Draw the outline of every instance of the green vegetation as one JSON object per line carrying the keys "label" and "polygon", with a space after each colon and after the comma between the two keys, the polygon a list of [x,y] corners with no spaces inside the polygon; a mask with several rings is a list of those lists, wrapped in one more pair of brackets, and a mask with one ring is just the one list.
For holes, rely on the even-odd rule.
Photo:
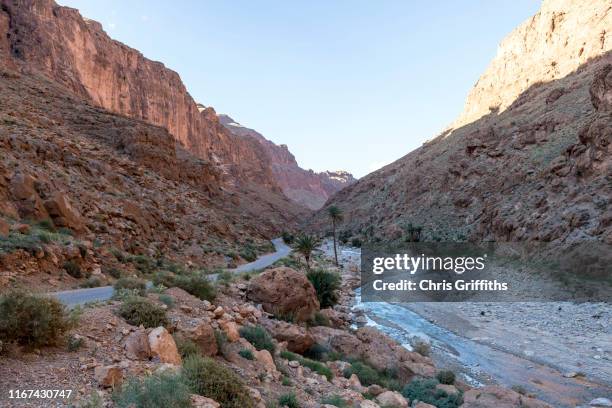
{"label": "green vegetation", "polygon": [[293,393],[287,393],[289,394],[284,394],[279,397],[278,402],[281,407],[294,408],[298,408],[301,406],[300,405],[295,394]]}
{"label": "green vegetation", "polygon": [[309,327],[322,326],[330,327],[332,325],[331,324],[328,318],[324,314],[319,311],[314,313],[314,317],[309,321],[307,323]]}
{"label": "green vegetation", "polygon": [[197,356],[201,355],[201,351],[199,347],[195,342],[188,338],[180,334],[174,333],[173,337],[177,346],[179,353],[183,359],[193,355]]}
{"label": "green vegetation", "polygon": [[145,298],[133,296],[127,299],[119,308],[119,315],[123,318],[130,324],[136,326],[142,325],[147,328],[165,326],[169,323],[164,309],[150,302]]}
{"label": "green vegetation", "polygon": [[196,356],[191,356],[184,360],[182,375],[186,384],[188,385],[192,392],[215,400],[220,404],[222,408],[252,408],[254,405],[242,381],[234,372],[220,364],[213,359]]}
{"label": "green vegetation", "polygon": [[290,245],[293,243],[295,238],[294,235],[287,231],[283,231],[282,234],[282,238],[284,242],[288,245]]}
{"label": "green vegetation", "polygon": [[65,308],[57,299],[41,297],[18,291],[13,291],[0,296],[0,341],[8,343],[15,342],[29,348],[51,345],[57,345],[63,341],[67,333],[76,323],[76,315],[69,315]]}
{"label": "green vegetation", "polygon": [[296,241],[296,250],[304,256],[306,264],[308,269],[310,269],[310,259],[313,251],[316,247],[316,241],[314,237],[309,235],[301,235]]}
{"label": "green vegetation", "polygon": [[312,284],[316,291],[321,308],[333,307],[338,301],[337,291],[340,289],[341,277],[336,273],[329,272],[321,269],[316,270],[310,270],[307,274],[307,278]]}
{"label": "green vegetation", "polygon": [[140,296],[144,296],[146,293],[146,282],[141,279],[129,277],[124,277],[126,278],[121,278],[116,281],[113,288],[117,291],[126,290],[132,291]]}
{"label": "green vegetation", "polygon": [[252,262],[256,260],[257,258],[257,254],[256,250],[251,243],[247,243],[243,249],[241,250],[239,254],[241,258],[242,258],[248,262]]}
{"label": "green vegetation", "polygon": [[80,285],[80,287],[85,288],[91,288],[100,287],[102,283],[101,282],[99,278],[94,277],[90,277],[84,282]]}
{"label": "green vegetation", "polygon": [[285,359],[292,361],[298,361],[302,366],[307,367],[318,374],[323,375],[330,381],[333,377],[333,373],[328,367],[321,363],[288,351],[281,351],[280,356]]}
{"label": "green vegetation", "polygon": [[442,384],[453,385],[455,382],[456,378],[454,372],[453,372],[449,370],[442,370],[437,373],[436,377],[438,381]]}
{"label": "green vegetation", "polygon": [[362,240],[359,238],[352,238],[351,243],[352,246],[357,248],[361,248],[362,244]]}
{"label": "green vegetation", "polygon": [[254,360],[254,356],[251,350],[247,349],[241,349],[238,354],[242,357],[248,360]]}
{"label": "green vegetation", "polygon": [[244,338],[252,344],[258,351],[263,349],[267,350],[272,354],[274,354],[275,348],[271,335],[268,333],[266,329],[261,326],[257,325],[258,326],[244,326],[239,330],[240,336]]}
{"label": "green vegetation", "polygon": [[418,400],[435,406],[439,408],[458,408],[462,403],[463,398],[461,393],[450,395],[441,390],[437,390],[436,387],[438,381],[434,379],[426,379],[418,378],[413,380],[403,388],[402,393],[403,396],[412,400]]}
{"label": "green vegetation", "polygon": [[377,384],[392,390],[399,390],[401,386],[397,378],[396,373],[384,371],[378,371],[366,363],[365,362],[356,360],[352,362],[350,367],[346,368],[343,372],[344,378],[349,378],[353,373],[358,377],[362,385],[367,386],[374,384]]}
{"label": "green vegetation", "polygon": [[165,294],[160,294],[158,298],[159,301],[166,305],[169,309],[175,306],[175,301],[173,297],[169,295]]}
{"label": "green vegetation", "polygon": [[406,242],[417,242],[421,241],[421,237],[423,229],[423,227],[421,226],[414,225],[411,223],[409,223],[403,226],[403,228],[405,233],[404,240]]}
{"label": "green vegetation", "polygon": [[69,260],[63,263],[63,269],[71,276],[78,279],[83,277],[83,274],[80,267],[75,261]]}
{"label": "green vegetation", "polygon": [[329,216],[332,222],[332,227],[333,241],[334,251],[335,265],[338,266],[337,244],[336,235],[336,229],[337,223],[342,221],[343,217],[343,213],[341,209],[335,206],[330,206],[327,210]]}
{"label": "green vegetation", "polygon": [[416,338],[418,339],[413,340],[411,345],[413,349],[413,351],[426,357],[430,356],[431,352],[431,345],[426,341]]}
{"label": "green vegetation", "polygon": [[284,376],[283,377],[281,381],[281,384],[284,386],[292,386],[293,384],[291,380],[288,377]]}
{"label": "green vegetation", "polygon": [[333,396],[326,397],[321,401],[321,405],[322,404],[332,405],[340,408],[348,408],[349,405],[341,396],[337,395],[331,395]]}
{"label": "green vegetation", "polygon": [[216,290],[213,284],[209,281],[208,277],[202,274],[182,275],[176,275],[166,272],[162,272],[155,275],[153,281],[155,285],[163,284],[166,287],[178,287],[195,296],[202,300],[212,301],[216,296]]}
{"label": "green vegetation", "polygon": [[84,344],[84,340],[82,337],[73,335],[68,338],[67,347],[68,352],[73,352],[79,350]]}
{"label": "green vegetation", "polygon": [[162,374],[145,377],[143,380],[136,378],[130,378],[113,396],[113,400],[117,407],[122,408],[187,408],[191,407],[190,393],[187,385],[183,382],[181,377],[175,374]]}

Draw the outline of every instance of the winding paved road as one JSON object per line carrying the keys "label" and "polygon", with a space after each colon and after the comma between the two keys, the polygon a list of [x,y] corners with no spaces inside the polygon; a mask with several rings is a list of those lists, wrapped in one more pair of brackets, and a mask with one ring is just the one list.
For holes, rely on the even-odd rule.
{"label": "winding paved road", "polygon": [[[90,288],[70,290],[50,293],[49,295],[57,298],[68,307],[72,307],[92,302],[103,301],[111,299],[114,293],[113,286],[103,286],[105,287]],[[256,260],[250,263],[244,264],[234,269],[228,270],[233,273],[242,273],[262,269],[271,265],[280,259],[285,257],[291,253],[291,248],[285,244],[281,238],[277,238],[271,241],[275,248],[275,252],[261,256]],[[210,275],[211,280],[216,280],[218,274]],[[148,286],[153,286],[149,281]]]}

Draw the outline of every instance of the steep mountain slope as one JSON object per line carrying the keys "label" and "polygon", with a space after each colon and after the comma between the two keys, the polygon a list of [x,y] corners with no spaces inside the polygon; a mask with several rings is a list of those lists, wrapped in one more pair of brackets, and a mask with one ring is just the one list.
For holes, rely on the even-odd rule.
{"label": "steep mountain slope", "polygon": [[321,208],[331,195],[356,181],[352,175],[345,171],[327,171],[319,173],[301,168],[286,145],[277,145],[267,139],[257,131],[243,126],[227,115],[219,115],[220,122],[236,136],[249,137],[259,142],[266,153],[272,168],[272,174],[286,196],[293,201],[307,208],[315,210]]}
{"label": "steep mountain slope", "polygon": [[[497,57],[470,93],[465,110],[453,128],[388,166],[365,177],[335,195],[329,202],[345,209],[347,217],[343,227],[352,235],[385,240],[402,239],[403,227],[410,223],[423,226],[424,238],[430,240],[479,239],[572,242],[578,240],[600,240],[612,244],[612,143],[612,112],[609,101],[612,96],[611,47],[612,12],[608,1],[592,1],[585,7],[584,2],[546,0],[539,13],[508,36],[502,43]],[[312,220],[313,226],[323,230],[328,224],[323,212]]]}
{"label": "steep mountain slope", "polygon": [[77,94],[110,111],[151,123],[165,128],[194,155],[212,162],[222,167],[232,183],[256,183],[274,191],[279,191],[273,179],[269,163],[261,160],[261,147],[249,138],[237,138],[220,125],[214,112],[208,109],[201,113],[177,73],[165,67],[162,63],[149,60],[138,51],[110,38],[99,23],[82,17],[77,10],[56,5],[52,0],[27,0],[23,1],[1,0],[0,29],[4,28],[0,36],[13,58],[25,63],[29,69],[38,70],[67,87]]}

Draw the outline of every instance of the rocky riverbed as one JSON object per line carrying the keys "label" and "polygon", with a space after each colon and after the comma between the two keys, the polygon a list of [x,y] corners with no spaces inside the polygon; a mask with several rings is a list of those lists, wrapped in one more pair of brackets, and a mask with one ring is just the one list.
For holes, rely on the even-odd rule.
{"label": "rocky riverbed", "polygon": [[[473,384],[496,384],[523,389],[557,406],[587,406],[594,398],[612,395],[612,375],[610,355],[612,344],[610,305],[598,303],[575,304],[564,302],[468,303],[407,303],[403,304],[361,303],[358,295],[353,301],[356,322],[361,325],[373,325],[410,348],[415,337],[421,338],[432,344],[432,356],[438,367],[446,367],[461,373],[464,380]],[[342,248],[340,252],[344,270],[357,270],[360,263],[360,251],[356,248]],[[333,256],[331,242],[325,242],[320,249],[329,256]]]}

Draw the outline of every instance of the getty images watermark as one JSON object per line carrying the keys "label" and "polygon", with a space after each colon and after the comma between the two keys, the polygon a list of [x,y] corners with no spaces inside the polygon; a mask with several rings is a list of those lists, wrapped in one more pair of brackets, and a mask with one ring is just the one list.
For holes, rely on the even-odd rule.
{"label": "getty images watermark", "polygon": [[406,243],[401,245],[391,246],[365,244],[362,249],[361,282],[361,301],[409,302],[454,301],[545,301],[549,300],[610,302],[612,294],[612,276],[609,246],[599,246],[592,243],[561,249],[552,245],[527,243]]}

